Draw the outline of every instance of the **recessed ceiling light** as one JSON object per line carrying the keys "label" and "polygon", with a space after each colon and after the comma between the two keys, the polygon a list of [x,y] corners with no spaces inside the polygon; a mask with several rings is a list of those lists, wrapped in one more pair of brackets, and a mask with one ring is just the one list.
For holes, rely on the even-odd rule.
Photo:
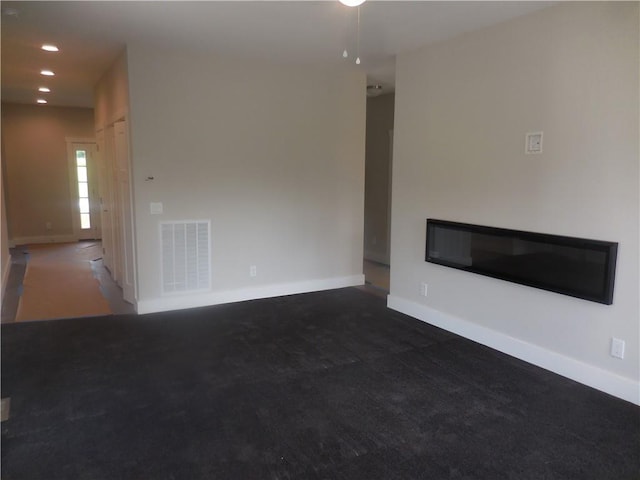
{"label": "recessed ceiling light", "polygon": [[48,76],[53,76],[55,75],[53,71],[49,70],[41,70],[41,75]]}
{"label": "recessed ceiling light", "polygon": [[364,3],[366,1],[364,0],[338,0],[344,5],[350,7],[356,7]]}
{"label": "recessed ceiling light", "polygon": [[39,87],[38,90],[39,92],[48,93],[50,92],[50,89],[47,87]]}
{"label": "recessed ceiling light", "polygon": [[50,52],[58,52],[59,50],[57,46],[49,44],[45,44],[41,46],[41,49]]}
{"label": "recessed ceiling light", "polygon": [[38,99],[36,100],[38,104],[45,104],[48,102],[44,99]]}

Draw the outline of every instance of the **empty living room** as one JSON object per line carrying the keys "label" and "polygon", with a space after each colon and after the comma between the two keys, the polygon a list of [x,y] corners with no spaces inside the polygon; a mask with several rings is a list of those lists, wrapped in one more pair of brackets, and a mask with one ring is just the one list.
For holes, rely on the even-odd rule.
{"label": "empty living room", "polygon": [[[367,0],[313,1],[91,2],[1,2],[2,87],[1,250],[1,475],[4,480],[333,479],[337,480],[474,479],[632,480],[640,478],[640,2],[403,2]],[[364,282],[367,249],[380,253],[374,260],[390,277],[382,290]],[[371,204],[385,209],[371,216]]]}

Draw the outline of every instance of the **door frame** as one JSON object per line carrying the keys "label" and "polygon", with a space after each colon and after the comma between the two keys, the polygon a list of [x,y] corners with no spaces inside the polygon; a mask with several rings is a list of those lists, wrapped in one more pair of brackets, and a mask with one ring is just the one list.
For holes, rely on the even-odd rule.
{"label": "door frame", "polygon": [[137,279],[135,249],[135,223],[134,218],[131,156],[129,136],[129,119],[125,117],[113,123],[114,135],[114,164],[116,176],[116,182],[114,192],[119,210],[118,220],[120,225],[120,254],[121,286],[123,290],[123,300],[135,305],[137,297]]}
{"label": "door frame", "polygon": [[[95,138],[87,138],[65,137],[67,148],[67,156],[69,173],[72,222],[73,230],[73,235],[76,241],[87,239],[101,239],[101,223],[98,180],[98,174],[96,160],[97,144]],[[87,167],[89,190],[91,227],[89,236],[85,235],[80,227],[79,208],[78,202],[79,198],[78,189],[78,183],[75,156],[76,145],[88,146],[88,155]]]}
{"label": "door frame", "polygon": [[96,156],[98,163],[98,172],[100,215],[103,259],[103,264],[113,278],[113,245],[114,241],[113,236],[113,222],[111,210],[112,206],[112,202],[110,198],[111,191],[107,184],[110,181],[108,165],[107,166],[108,156],[106,150],[105,129],[96,130]]}

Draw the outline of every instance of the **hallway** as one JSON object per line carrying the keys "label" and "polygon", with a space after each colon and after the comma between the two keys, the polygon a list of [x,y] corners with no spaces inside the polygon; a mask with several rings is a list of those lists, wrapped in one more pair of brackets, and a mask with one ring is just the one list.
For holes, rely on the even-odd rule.
{"label": "hallway", "polygon": [[18,246],[12,250],[12,265],[2,309],[2,323],[104,315],[134,313],[133,306],[123,301],[121,289],[112,281],[108,271],[102,264],[102,250],[100,241],[86,241],[74,243]]}

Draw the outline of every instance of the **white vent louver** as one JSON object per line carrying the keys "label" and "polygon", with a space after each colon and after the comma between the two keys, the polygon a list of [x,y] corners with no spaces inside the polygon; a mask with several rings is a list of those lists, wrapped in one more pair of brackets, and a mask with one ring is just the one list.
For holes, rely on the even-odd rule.
{"label": "white vent louver", "polygon": [[210,289],[210,221],[181,221],[179,222],[161,222],[160,227],[162,263],[162,283],[163,293],[170,293],[189,292]]}

